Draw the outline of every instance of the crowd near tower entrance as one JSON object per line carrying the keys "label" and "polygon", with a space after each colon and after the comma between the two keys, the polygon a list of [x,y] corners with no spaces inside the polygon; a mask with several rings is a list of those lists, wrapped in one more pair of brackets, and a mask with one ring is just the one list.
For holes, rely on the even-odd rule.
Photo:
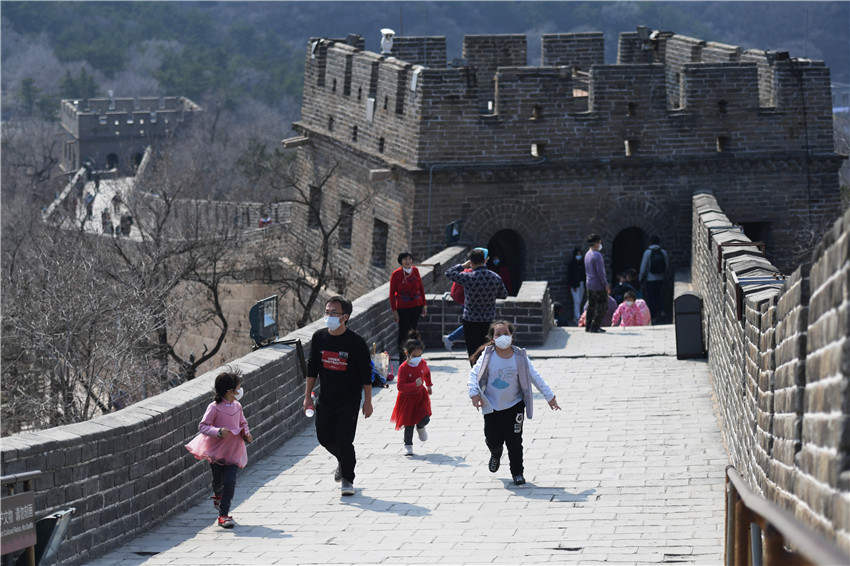
{"label": "crowd near tower entrance", "polygon": [[612,283],[612,288],[617,282],[617,276],[629,269],[634,269],[639,272],[642,256],[644,251],[649,244],[649,237],[641,228],[633,226],[621,230],[613,239],[611,246],[611,271],[610,275]]}

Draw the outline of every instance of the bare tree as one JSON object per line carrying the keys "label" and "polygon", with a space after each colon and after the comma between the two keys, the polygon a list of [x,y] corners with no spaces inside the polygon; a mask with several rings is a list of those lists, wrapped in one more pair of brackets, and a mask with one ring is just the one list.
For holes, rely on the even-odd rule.
{"label": "bare tree", "polygon": [[159,391],[158,385],[145,383],[148,356],[144,344],[158,322],[142,307],[163,297],[146,297],[144,302],[136,299],[146,291],[137,287],[132,293],[111,281],[104,271],[103,239],[79,230],[70,230],[42,223],[39,219],[28,224],[25,236],[12,250],[3,249],[3,330],[2,353],[3,399],[3,433],[77,422],[111,410],[111,397],[139,398]]}
{"label": "bare tree", "polygon": [[[155,371],[162,386],[193,378],[199,366],[213,357],[220,349],[229,329],[222,305],[224,283],[231,280],[237,268],[233,252],[238,234],[227,223],[227,218],[217,223],[204,214],[210,203],[205,197],[210,187],[220,185],[227,171],[212,164],[207,152],[187,153],[168,145],[159,149],[148,173],[126,203],[133,219],[132,238],[112,238],[113,249],[122,267],[113,273],[113,280],[124,282],[128,289],[135,283],[145,290],[167,289],[168,301],[149,303],[148,309],[159,321],[151,346],[156,362]],[[214,320],[213,348],[205,349],[198,357],[180,355],[178,345],[187,327],[200,325]],[[185,287],[187,282],[194,285],[190,288]]]}
{"label": "bare tree", "polygon": [[332,288],[341,293],[345,290],[347,276],[339,269],[334,267],[334,257],[338,242],[340,227],[351,220],[358,208],[371,201],[375,193],[371,191],[358,195],[344,210],[334,216],[322,206],[324,194],[336,175],[338,164],[333,163],[309,183],[295,171],[295,163],[279,148],[269,152],[264,145],[258,144],[242,163],[252,181],[279,195],[273,202],[289,204],[307,220],[306,225],[297,221],[289,225],[289,236],[296,245],[290,246],[286,259],[268,250],[261,250],[254,256],[262,282],[277,285],[285,299],[290,300],[297,311],[294,322],[297,327],[303,327],[315,318],[315,310],[321,294]]}

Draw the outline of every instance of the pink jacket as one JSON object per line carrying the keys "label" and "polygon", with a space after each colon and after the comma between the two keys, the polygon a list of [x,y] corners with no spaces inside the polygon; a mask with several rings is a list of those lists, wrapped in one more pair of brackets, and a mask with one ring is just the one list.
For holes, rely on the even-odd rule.
{"label": "pink jacket", "polygon": [[651,320],[651,314],[644,300],[638,298],[633,305],[629,306],[624,302],[620,304],[614,313],[612,319],[612,326],[616,326],[618,322],[620,327],[631,326],[644,326],[650,324]]}

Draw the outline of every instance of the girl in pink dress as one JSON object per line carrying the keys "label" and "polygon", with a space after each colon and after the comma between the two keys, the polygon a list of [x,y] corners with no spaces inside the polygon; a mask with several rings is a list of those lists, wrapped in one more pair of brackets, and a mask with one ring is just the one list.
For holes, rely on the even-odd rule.
{"label": "girl in pink dress", "polygon": [[217,376],[215,382],[215,399],[209,405],[199,425],[200,433],[186,446],[187,450],[197,458],[209,461],[212,473],[213,503],[219,513],[218,525],[224,528],[231,528],[235,525],[229,513],[236,483],[236,476],[239,468],[243,468],[247,462],[247,453],[246,444],[253,441],[239,400],[242,396],[241,377],[235,373],[226,372]]}
{"label": "girl in pink dress", "polygon": [[397,384],[398,395],[391,417],[391,422],[395,423],[396,431],[404,426],[404,455],[413,455],[413,432],[416,427],[420,441],[425,442],[428,437],[425,427],[430,421],[431,412],[430,397],[432,390],[430,371],[426,363],[421,357],[424,350],[424,343],[414,329],[409,332],[409,338],[403,346],[408,359],[399,366]]}
{"label": "girl in pink dress", "polygon": [[619,326],[623,327],[628,326],[641,326],[648,325],[651,320],[651,314],[644,300],[636,298],[635,292],[627,291],[624,295],[624,301],[619,305],[612,318],[612,326],[616,326],[619,321]]}

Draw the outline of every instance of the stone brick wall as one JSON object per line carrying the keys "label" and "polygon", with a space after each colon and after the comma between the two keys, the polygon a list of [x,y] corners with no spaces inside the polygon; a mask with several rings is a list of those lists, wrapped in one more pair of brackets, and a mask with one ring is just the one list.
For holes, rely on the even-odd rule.
{"label": "stone brick wall", "polygon": [[706,191],[693,195],[692,252],[692,283],[704,301],[704,321],[715,390],[732,462],[755,490],[792,512],[797,518],[836,542],[843,550],[850,550],[850,347],[850,292],[850,211],[838,219],[816,247],[809,260],[783,281],[749,285],[747,278],[770,276],[778,272],[725,215],[714,195]]}
{"label": "stone brick wall", "polygon": [[[756,227],[772,262],[783,271],[792,271],[839,210],[838,171],[843,159],[834,153],[827,68],[819,61],[768,59],[764,53],[663,32],[648,44],[632,32],[621,34],[617,65],[605,65],[601,33],[547,34],[541,38],[542,66],[527,66],[526,38],[520,35],[469,36],[464,41],[465,65],[448,67],[435,57],[423,67],[424,45],[443,45],[444,38],[404,38],[394,56],[383,57],[339,40],[317,40],[307,52],[302,120],[294,126],[314,144],[298,150],[307,162],[338,161],[348,199],[376,188],[390,195],[356,222],[362,243],[339,256],[371,289],[385,273],[376,273],[368,261],[374,219],[390,225],[390,250],[408,247],[421,258],[441,248],[446,224],[462,219],[462,242],[485,246],[499,229],[519,233],[522,243],[511,250],[523,279],[549,281],[552,297],[569,305],[563,258],[592,231],[611,242],[623,229],[638,228],[645,246],[654,233],[673,256],[673,268],[688,263],[691,194],[710,187],[732,220]],[[369,169],[391,170],[392,186],[371,183]],[[342,88],[348,67],[352,78],[349,95]],[[317,178],[317,169],[303,167],[303,178]],[[617,258],[619,267],[636,261]],[[573,76],[573,67],[590,73]]]}
{"label": "stone brick wall", "polygon": [[[4,475],[40,470],[45,474],[35,482],[35,507],[38,516],[75,506],[76,510],[59,559],[64,564],[77,564],[93,558],[130,539],[176,513],[182,512],[209,495],[209,466],[192,458],[183,446],[197,433],[198,423],[212,397],[212,385],[220,367],[178,387],[117,412],[84,422],[41,431],[23,433],[3,438],[0,462]],[[256,442],[249,446],[249,466],[272,452],[309,422],[300,412],[304,385],[294,347],[275,344],[232,361],[228,366],[242,371],[246,394],[242,404]],[[354,312],[350,327],[383,351],[395,344],[396,328],[389,307],[387,282],[354,301]],[[467,248],[451,247],[428,259],[424,264],[452,265],[466,258]],[[441,276],[434,281],[432,267],[420,266],[427,294],[440,294],[448,290],[450,282]],[[319,320],[283,338],[300,340],[308,353],[311,335],[323,324]]]}
{"label": "stone brick wall", "polygon": [[[516,328],[515,341],[517,345],[524,347],[542,345],[554,324],[552,309],[552,302],[549,295],[548,283],[544,281],[524,281],[516,296],[497,300],[495,320],[507,320],[513,322]],[[461,319],[463,307],[444,294],[427,296],[429,316],[421,318],[417,329],[429,348],[443,348],[442,336],[450,333],[463,324]],[[444,269],[452,266],[448,263]]]}
{"label": "stone brick wall", "polygon": [[118,159],[118,168],[122,174],[131,174],[149,145],[153,140],[171,135],[193,120],[202,109],[186,97],[165,97],[161,98],[117,98],[112,102],[108,99],[62,100],[60,115],[65,137],[66,148],[63,153],[61,165],[66,172],[76,170],[88,159],[94,161],[94,169],[107,169],[107,155],[114,154]]}

